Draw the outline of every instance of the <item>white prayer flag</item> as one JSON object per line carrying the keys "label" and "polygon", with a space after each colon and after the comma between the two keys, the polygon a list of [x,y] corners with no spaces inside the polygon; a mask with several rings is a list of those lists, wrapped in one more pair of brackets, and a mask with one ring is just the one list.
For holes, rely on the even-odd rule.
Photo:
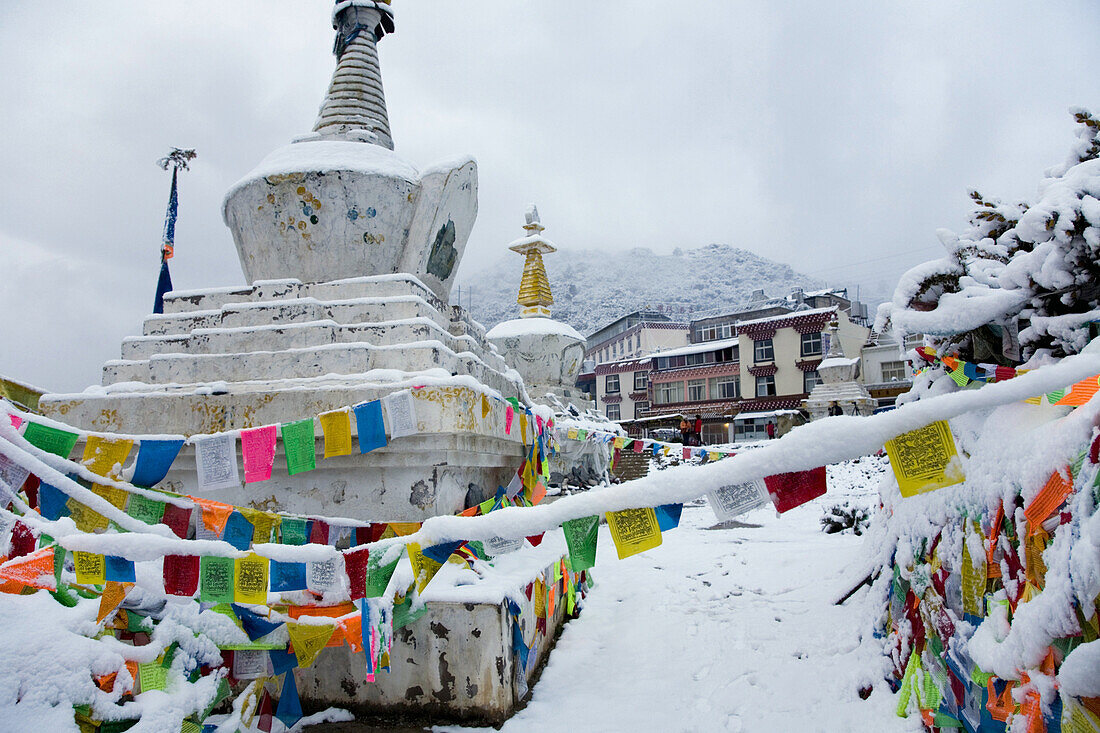
{"label": "white prayer flag", "polygon": [[240,483],[237,461],[235,435],[227,434],[201,438],[195,442],[196,461],[199,489],[215,490],[238,487]]}
{"label": "white prayer flag", "polygon": [[760,479],[755,481],[721,487],[707,494],[708,501],[718,520],[723,521],[732,519],[754,509],[767,505],[770,501],[765,482]]}
{"label": "white prayer flag", "polygon": [[391,438],[398,438],[418,433],[414,401],[410,391],[406,390],[384,396],[381,401],[385,410]]}
{"label": "white prayer flag", "polygon": [[29,475],[29,470],[7,458],[4,454],[0,454],[0,491],[7,490],[13,497],[19,491]]}
{"label": "white prayer flag", "polygon": [[513,552],[522,548],[523,539],[508,539],[497,536],[484,541],[483,545],[487,554],[491,556],[496,556]]}
{"label": "white prayer flag", "polygon": [[337,560],[333,558],[325,561],[311,561],[306,564],[306,582],[308,590],[319,593],[323,593],[334,589],[338,584]]}
{"label": "white prayer flag", "polygon": [[269,666],[269,653],[265,650],[236,650],[233,656],[233,677],[237,679],[257,679],[270,673]]}

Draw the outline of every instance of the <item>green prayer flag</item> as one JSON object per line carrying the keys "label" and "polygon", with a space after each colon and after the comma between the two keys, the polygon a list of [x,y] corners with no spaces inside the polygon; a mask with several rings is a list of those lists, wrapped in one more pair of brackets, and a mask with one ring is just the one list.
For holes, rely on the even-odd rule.
{"label": "green prayer flag", "polygon": [[128,515],[145,523],[151,525],[159,524],[165,512],[165,503],[144,497],[138,494],[134,493],[130,495],[126,510]]}
{"label": "green prayer flag", "polygon": [[316,463],[314,429],[314,423],[312,417],[302,420],[282,424],[280,428],[288,472],[291,475],[316,469]]}
{"label": "green prayer flag", "polygon": [[479,504],[479,509],[482,515],[490,513],[493,509],[496,503],[495,497],[486,500]]}
{"label": "green prayer flag", "polygon": [[201,602],[230,603],[234,600],[233,580],[235,569],[234,559],[212,556],[203,556],[200,561],[200,598]]}
{"label": "green prayer flag", "polygon": [[72,451],[79,437],[77,433],[62,430],[33,422],[29,422],[23,436],[27,441],[44,451],[54,454],[66,459]]}
{"label": "green prayer flag", "polygon": [[282,543],[289,545],[302,545],[306,544],[306,529],[307,525],[306,520],[295,518],[283,517],[280,524],[281,530]]}
{"label": "green prayer flag", "polygon": [[365,588],[365,598],[380,598],[384,593],[401,555],[399,554],[395,560],[388,564],[382,565],[381,560],[386,551],[373,552],[369,555],[366,569]]}
{"label": "green prayer flag", "polygon": [[139,664],[139,675],[142,693],[151,690],[165,690],[167,687],[167,680],[168,670],[156,662]]}
{"label": "green prayer flag", "polygon": [[393,605],[393,618],[392,622],[393,630],[396,631],[406,626],[411,624],[423,616],[427,611],[426,605],[422,605],[419,609],[412,611],[412,599],[406,596],[401,602]]}
{"label": "green prayer flag", "polygon": [[565,521],[562,526],[564,531],[569,553],[571,566],[574,572],[579,572],[594,567],[596,559],[596,554],[599,520],[599,515]]}

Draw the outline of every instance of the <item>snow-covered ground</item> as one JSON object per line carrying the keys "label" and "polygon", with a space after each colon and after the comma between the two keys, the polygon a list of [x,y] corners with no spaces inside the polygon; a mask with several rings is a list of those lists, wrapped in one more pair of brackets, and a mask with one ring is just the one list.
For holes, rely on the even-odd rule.
{"label": "snow-covered ground", "polygon": [[[874,458],[830,466],[828,494],[778,518],[771,507],[748,513],[733,528],[715,529],[716,519],[704,501],[686,507],[679,528],[666,532],[661,547],[619,562],[606,527],[601,528],[595,587],[579,619],[568,622],[528,705],[505,724],[502,731],[746,731],[920,731],[919,719],[902,720],[895,715],[896,699],[882,680],[881,643],[870,636],[868,614],[882,610],[865,608],[866,588],[841,607],[832,602],[862,577],[866,561],[861,538],[848,533],[828,535],[821,531],[820,519],[825,509],[845,501],[867,507],[877,506],[876,484],[886,462]],[[447,726],[434,728],[439,733],[478,730]],[[860,688],[874,686],[867,700],[859,698]]]}

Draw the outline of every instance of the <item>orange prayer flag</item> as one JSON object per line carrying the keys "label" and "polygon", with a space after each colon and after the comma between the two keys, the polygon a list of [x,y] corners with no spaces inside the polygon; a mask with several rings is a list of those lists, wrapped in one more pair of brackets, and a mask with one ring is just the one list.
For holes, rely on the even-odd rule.
{"label": "orange prayer flag", "polygon": [[236,507],[221,502],[189,496],[201,510],[202,520],[206,529],[221,535],[228,519]]}
{"label": "orange prayer flag", "polygon": [[56,580],[54,573],[54,547],[47,547],[25,556],[10,560],[0,565],[0,580],[17,582],[27,586],[53,591],[57,589]]}
{"label": "orange prayer flag", "polygon": [[110,693],[113,689],[114,685],[118,673],[117,672],[112,672],[106,675],[102,675],[95,678],[95,683],[102,691]]}
{"label": "orange prayer flag", "polygon": [[542,501],[546,494],[546,487],[541,481],[536,483],[531,492],[531,504],[536,505]]}
{"label": "orange prayer flag", "polygon": [[1073,385],[1062,398],[1054,404],[1059,405],[1080,406],[1088,402],[1100,389],[1100,380],[1096,377],[1091,377]]}
{"label": "orange prayer flag", "polygon": [[358,611],[354,603],[349,601],[330,606],[315,606],[311,605],[303,606],[290,606],[287,611],[291,619],[296,620],[304,616],[313,617],[339,618]]}
{"label": "orange prayer flag", "polygon": [[460,516],[476,516],[480,508],[477,504],[464,510],[460,512]]}
{"label": "orange prayer flag", "polygon": [[97,615],[97,624],[100,623],[116,609],[122,602],[129,591],[134,585],[133,583],[124,583],[108,581],[105,585]]}
{"label": "orange prayer flag", "polygon": [[419,531],[421,524],[420,522],[409,522],[405,523],[391,522],[388,526],[393,530],[396,536],[407,536]]}
{"label": "orange prayer flag", "polygon": [[355,614],[343,618],[337,621],[338,632],[347,643],[352,652],[360,652],[364,651],[364,647],[362,639],[362,614]]}
{"label": "orange prayer flag", "polygon": [[[1060,471],[1055,471],[1047,482],[1026,508],[1025,515],[1028,526],[1028,535],[1034,534],[1041,529],[1041,525],[1068,497],[1073,489],[1072,483],[1066,480]],[[1069,473],[1068,466],[1064,472]]]}

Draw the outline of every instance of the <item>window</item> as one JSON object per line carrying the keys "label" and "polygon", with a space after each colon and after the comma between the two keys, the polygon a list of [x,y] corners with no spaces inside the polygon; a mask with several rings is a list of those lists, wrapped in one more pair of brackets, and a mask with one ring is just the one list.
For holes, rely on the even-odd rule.
{"label": "window", "polygon": [[739,380],[738,376],[721,376],[712,378],[711,377],[709,387],[710,399],[736,399],[740,397]]}
{"label": "window", "polygon": [[774,375],[756,376],[756,397],[776,396],[776,388]]}
{"label": "window", "polygon": [[619,375],[615,374],[607,375],[605,379],[605,393],[612,394],[619,393],[620,389],[619,382]]}
{"label": "window", "polygon": [[815,386],[821,383],[821,378],[816,370],[813,370],[804,372],[804,385],[803,392],[808,394],[813,391]]}
{"label": "window", "polygon": [[700,379],[698,380],[690,380],[687,384],[687,397],[688,401],[702,401],[706,399],[706,379]]}
{"label": "window", "polygon": [[634,404],[634,410],[635,418],[643,416],[644,412],[648,410],[650,406],[649,401],[639,401]]}
{"label": "window", "polygon": [[621,412],[620,411],[620,404],[615,403],[613,404],[606,405],[606,415],[609,420],[616,421],[620,419]]}
{"label": "window", "polygon": [[904,380],[908,378],[908,370],[905,361],[886,361],[882,363],[882,377],[884,382]]}
{"label": "window", "polygon": [[635,343],[635,348],[638,350],[642,349],[641,348],[641,336],[640,331],[636,336]]}
{"label": "window", "polygon": [[666,404],[683,402],[684,386],[683,382],[668,382],[654,385],[654,402],[657,404]]}
{"label": "window", "polygon": [[752,418],[742,421],[738,420],[735,424],[735,435],[738,440],[750,440],[763,439],[767,438],[766,425],[769,419],[765,418]]}
{"label": "window", "polygon": [[801,333],[801,356],[805,357],[810,356],[817,356],[822,354],[822,336],[821,332]]}
{"label": "window", "polygon": [[728,323],[722,324],[713,324],[697,326],[695,330],[696,341],[699,342],[731,338],[732,334],[732,324]]}
{"label": "window", "polygon": [[767,362],[774,361],[774,355],[773,342],[771,338],[765,339],[754,341],[754,359],[756,363]]}
{"label": "window", "polygon": [[702,353],[690,354],[686,356],[686,366],[698,366],[715,362],[715,352],[704,352]]}
{"label": "window", "polygon": [[634,372],[634,391],[637,392],[648,390],[648,376],[647,372],[641,371],[639,372]]}

